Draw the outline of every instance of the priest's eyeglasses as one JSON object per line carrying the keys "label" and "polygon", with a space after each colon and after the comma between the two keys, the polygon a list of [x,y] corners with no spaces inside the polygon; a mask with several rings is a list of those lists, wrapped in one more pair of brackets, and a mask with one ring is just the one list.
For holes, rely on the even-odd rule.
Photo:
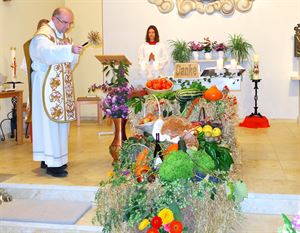
{"label": "priest's eyeglasses", "polygon": [[61,19],[55,16],[56,19],[61,23],[67,25],[68,23],[71,27],[73,24],[73,22],[68,22]]}

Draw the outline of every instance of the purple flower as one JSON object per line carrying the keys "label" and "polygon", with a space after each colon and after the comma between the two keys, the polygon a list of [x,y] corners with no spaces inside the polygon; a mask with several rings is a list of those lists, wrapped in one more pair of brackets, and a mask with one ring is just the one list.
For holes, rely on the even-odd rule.
{"label": "purple flower", "polygon": [[126,83],[123,84],[118,86],[116,86],[111,88],[106,97],[103,104],[103,109],[107,115],[113,118],[127,118],[129,113],[127,104],[126,103],[133,90],[133,88],[130,84]]}

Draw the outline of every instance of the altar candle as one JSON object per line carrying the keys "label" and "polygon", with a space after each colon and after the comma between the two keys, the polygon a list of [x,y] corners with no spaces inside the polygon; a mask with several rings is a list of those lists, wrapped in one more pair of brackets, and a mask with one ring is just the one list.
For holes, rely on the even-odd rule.
{"label": "altar candle", "polygon": [[217,60],[217,69],[219,70],[223,69],[223,63],[224,65],[223,60],[222,58],[221,58]]}
{"label": "altar candle", "polygon": [[256,53],[253,58],[254,63],[258,63],[259,61],[259,57]]}
{"label": "altar candle", "polygon": [[236,69],[237,67],[237,61],[235,59],[231,59],[231,69]]}
{"label": "altar candle", "polygon": [[11,73],[12,81],[15,82],[16,80],[16,48],[12,47],[11,48]]}

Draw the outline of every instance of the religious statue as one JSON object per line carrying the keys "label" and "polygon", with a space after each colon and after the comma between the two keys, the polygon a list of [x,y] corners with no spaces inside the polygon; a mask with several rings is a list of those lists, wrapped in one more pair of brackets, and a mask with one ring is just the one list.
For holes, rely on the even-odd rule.
{"label": "religious statue", "polygon": [[294,41],[294,56],[296,57],[300,57],[300,24],[296,24],[298,25],[293,29],[295,30]]}

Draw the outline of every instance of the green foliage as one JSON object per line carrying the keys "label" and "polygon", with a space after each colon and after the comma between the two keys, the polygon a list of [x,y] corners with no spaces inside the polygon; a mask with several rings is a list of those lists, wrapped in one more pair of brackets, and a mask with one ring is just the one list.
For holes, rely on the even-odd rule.
{"label": "green foliage", "polygon": [[183,41],[176,40],[178,41],[171,40],[169,43],[173,49],[172,53],[172,57],[175,62],[182,63],[189,62],[192,53],[190,47],[189,47],[187,42]]}
{"label": "green foliage", "polygon": [[236,34],[232,35],[229,35],[230,38],[229,39],[228,46],[231,53],[233,57],[237,59],[238,63],[240,63],[249,58],[250,52],[252,49],[253,51],[253,47],[250,43],[245,40],[241,34]]}
{"label": "green foliage", "polygon": [[284,226],[283,226],[278,229],[278,233],[297,233],[295,229],[293,227],[291,222],[288,217],[284,214],[282,214],[282,217],[284,221]]}
{"label": "green foliage", "polygon": [[213,159],[203,150],[196,151],[190,150],[188,152],[191,157],[191,158],[195,165],[194,168],[197,171],[204,173],[209,173],[213,171],[215,167],[215,164]]}
{"label": "green foliage", "polygon": [[[133,108],[135,114],[139,113],[142,109],[143,104],[145,103],[146,99],[149,95],[145,95],[147,96],[137,97],[133,97],[127,101],[127,104],[128,106]],[[154,95],[159,99],[157,100],[164,99],[173,100],[175,99],[176,91],[168,91],[170,92],[160,93],[152,94],[150,95]]]}
{"label": "green foliage", "polygon": [[234,193],[235,201],[239,203],[243,201],[248,195],[248,190],[246,184],[242,181],[238,180],[240,181],[234,182],[233,187],[234,185]]}
{"label": "green foliage", "polygon": [[187,154],[182,151],[172,151],[165,159],[160,168],[159,173],[161,179],[167,181],[173,181],[177,179],[187,179],[193,177],[193,171],[194,165],[192,161]]}
{"label": "green foliage", "polygon": [[198,135],[198,140],[200,144],[200,147],[204,149],[207,154],[214,160],[215,166],[216,169],[222,171],[229,172],[230,168],[233,163],[233,160],[231,154],[230,149],[220,146],[215,142],[206,142],[204,139],[204,133],[202,133]]}
{"label": "green foliage", "polygon": [[125,83],[127,83],[129,82],[126,76],[128,76],[129,70],[129,64],[126,63],[122,61],[116,66],[115,62],[113,61],[106,65],[105,65],[103,70],[105,77],[110,77],[111,79],[111,84],[114,86],[119,86]]}

